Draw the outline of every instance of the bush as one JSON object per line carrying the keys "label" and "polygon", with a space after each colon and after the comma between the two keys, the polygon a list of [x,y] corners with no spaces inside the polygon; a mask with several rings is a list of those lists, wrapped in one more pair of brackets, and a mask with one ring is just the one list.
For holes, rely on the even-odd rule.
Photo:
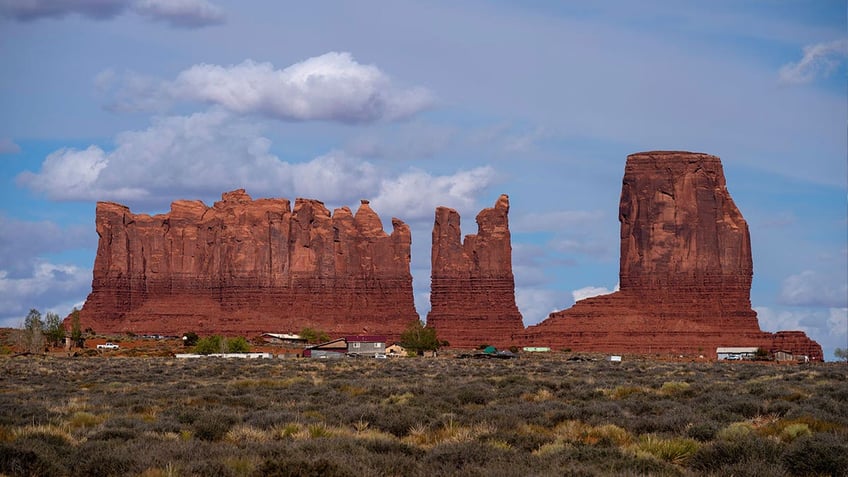
{"label": "bush", "polygon": [[237,420],[234,416],[228,414],[214,413],[207,413],[198,417],[193,423],[194,436],[201,440],[210,441],[217,441],[223,438]]}
{"label": "bush", "polygon": [[782,457],[782,464],[794,475],[820,475],[843,476],[848,475],[848,443],[844,435],[840,436],[830,433],[818,433],[799,438],[791,443]]}
{"label": "bush", "polygon": [[202,338],[198,341],[195,347],[194,352],[198,354],[202,354],[206,355],[211,354],[221,353],[225,351],[223,340],[221,336],[213,335],[208,337]]}
{"label": "bush", "polygon": [[250,345],[244,337],[239,336],[239,337],[228,339],[226,340],[227,348],[229,353],[248,353],[250,350]]}

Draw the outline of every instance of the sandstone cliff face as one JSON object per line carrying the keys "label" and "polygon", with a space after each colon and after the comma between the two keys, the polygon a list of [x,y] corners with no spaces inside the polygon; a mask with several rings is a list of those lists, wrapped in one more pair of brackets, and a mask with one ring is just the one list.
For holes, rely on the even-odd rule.
{"label": "sandstone cliff face", "polygon": [[82,324],[99,332],[121,332],[178,334],[184,332],[246,334],[264,332],[296,332],[307,326],[322,329],[333,335],[368,333],[396,337],[418,316],[414,308],[410,267],[411,234],[407,225],[395,218],[391,235],[384,233],[379,217],[364,200],[355,215],[346,207],[330,213],[320,201],[297,198],[293,210],[286,199],[252,199],[242,190],[222,194],[222,200],[209,207],[198,201],[174,201],[169,213],[153,216],[131,213],[126,206],[101,201],[97,206],[96,222],[99,239],[92,290],[81,313]]}
{"label": "sandstone cliff face", "polygon": [[623,182],[619,215],[621,232],[620,292],[579,301],[572,308],[551,314],[548,319],[514,336],[516,340],[526,344],[545,345],[576,350],[647,354],[662,353],[714,356],[717,346],[756,346],[771,350],[785,349],[822,359],[822,347],[802,334],[780,335],[761,332],[750,302],[752,267],[750,239],[747,224],[728,193],[720,158],[705,154],[657,151],[628,155]]}
{"label": "sandstone cliff face", "polygon": [[427,326],[436,328],[439,339],[448,341],[452,347],[475,347],[483,343],[504,347],[511,343],[511,335],[523,330],[522,318],[515,303],[511,256],[511,241],[508,223],[509,200],[506,195],[501,195],[493,207],[482,210],[477,217],[478,233],[461,239],[460,216],[455,210],[444,207],[437,207],[433,232],[431,283],[431,309],[427,318]]}

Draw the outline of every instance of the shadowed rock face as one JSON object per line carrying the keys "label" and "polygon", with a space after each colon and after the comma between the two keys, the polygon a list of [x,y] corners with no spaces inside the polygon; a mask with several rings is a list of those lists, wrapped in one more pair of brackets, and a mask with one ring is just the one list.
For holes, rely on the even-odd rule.
{"label": "shadowed rock face", "polygon": [[728,193],[720,158],[706,154],[657,151],[628,155],[623,182],[619,214],[621,233],[620,292],[579,301],[570,309],[553,313],[545,321],[514,337],[522,343],[590,351],[649,354],[661,353],[714,355],[717,346],[755,346],[770,350],[782,349],[822,359],[821,347],[801,332],[766,333],[761,331],[750,302],[752,267],[750,239],[747,224]]}
{"label": "shadowed rock face", "polygon": [[354,216],[347,207],[336,209],[332,215],[319,200],[296,199],[293,211],[287,199],[252,199],[242,189],[223,194],[222,200],[209,207],[198,201],[175,201],[167,214],[153,216],[131,213],[127,206],[106,202],[97,203],[96,224],[100,238],[95,263],[92,290],[81,313],[81,325],[103,332],[167,333],[172,334],[194,331],[200,333],[248,334],[263,332],[296,332],[307,326],[324,330],[335,336],[364,333],[397,336],[418,316],[414,308],[410,264],[411,233],[407,225],[395,218],[391,235],[386,234],[377,215],[364,200]]}
{"label": "shadowed rock face", "polygon": [[510,345],[512,334],[523,330],[522,318],[515,303],[511,256],[511,241],[508,223],[509,200],[506,195],[501,195],[493,207],[482,210],[477,217],[478,233],[461,239],[460,217],[456,210],[444,207],[437,207],[433,232],[431,286],[431,309],[427,318],[427,326],[436,328],[439,339],[448,341],[452,347],[475,347],[483,343],[502,347]]}

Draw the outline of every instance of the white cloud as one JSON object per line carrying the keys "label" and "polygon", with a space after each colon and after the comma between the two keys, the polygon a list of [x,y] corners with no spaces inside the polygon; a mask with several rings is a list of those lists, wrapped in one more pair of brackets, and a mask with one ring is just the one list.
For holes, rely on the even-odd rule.
{"label": "white cloud", "polygon": [[819,78],[829,76],[838,65],[848,57],[848,38],[805,46],[802,59],[796,63],[788,63],[779,69],[779,80],[786,84],[802,84],[809,83]]}
{"label": "white cloud", "polygon": [[43,163],[40,171],[21,173],[17,179],[18,183],[55,200],[111,200],[166,205],[159,202],[175,197],[184,198],[215,196],[223,191],[244,187],[255,196],[313,197],[331,203],[354,203],[361,198],[370,198],[382,215],[392,214],[408,221],[432,216],[436,206],[446,202],[460,208],[477,207],[477,195],[493,183],[494,171],[491,167],[481,167],[448,175],[435,175],[415,169],[399,173],[382,170],[368,162],[334,151],[306,162],[294,163],[283,161],[270,152],[271,141],[261,135],[257,125],[218,110],[189,116],[175,116],[156,119],[147,130],[122,132],[115,139],[116,147],[108,152],[95,145],[83,150],[61,149],[50,154]]}
{"label": "white cloud", "polygon": [[848,306],[848,278],[844,275],[829,275],[810,270],[806,270],[798,274],[787,277],[782,284],[779,300],[782,304],[797,306],[842,307]]}
{"label": "white cloud", "polygon": [[805,332],[807,336],[821,344],[826,359],[832,359],[833,350],[837,347],[846,347],[846,340],[848,340],[848,308],[801,308],[785,309],[755,306],[754,308],[758,315],[758,320],[762,330],[770,332],[799,330]]}
{"label": "white cloud", "polygon": [[617,283],[613,290],[603,287],[588,286],[572,291],[572,296],[575,302],[588,298],[596,296],[609,294],[620,289]]}
{"label": "white cloud", "polygon": [[0,137],[0,154],[15,154],[21,152],[20,146],[8,138]]}
{"label": "white cloud", "polygon": [[72,309],[61,309],[60,305],[64,303],[76,303],[83,299],[90,290],[91,278],[91,270],[69,265],[54,264],[43,262],[35,265],[27,276],[18,278],[11,278],[5,270],[0,270],[0,326],[18,326],[30,308],[37,308],[43,311],[54,310],[62,317]]}
{"label": "white cloud", "polygon": [[541,288],[517,286],[515,290],[516,303],[523,316],[524,325],[528,326],[536,324],[547,318],[550,313],[563,309],[570,304],[569,298],[565,292]]}
{"label": "white cloud", "polygon": [[837,338],[841,337],[844,344],[848,347],[848,308],[845,307],[841,308],[830,308],[827,322],[827,326],[830,336]]}
{"label": "white cloud", "polygon": [[406,118],[430,106],[433,100],[431,93],[422,88],[403,89],[395,86],[390,78],[375,66],[359,64],[348,52],[330,52],[278,70],[270,63],[247,60],[237,65],[223,66],[208,64],[195,65],[179,73],[174,81],[163,82],[153,89],[144,81],[133,83],[131,74],[127,74],[127,86],[117,93],[118,98],[115,102],[125,109],[143,109],[169,102],[191,101],[217,105],[235,113],[259,115],[287,121],[323,120],[356,123]]}
{"label": "white cloud", "polygon": [[457,209],[470,209],[476,207],[478,195],[494,182],[495,170],[487,165],[445,176],[434,175],[420,170],[412,170],[386,179],[380,184],[379,193],[373,200],[375,207],[408,221],[432,219],[436,207],[444,205]]}
{"label": "white cloud", "polygon": [[0,0],[0,14],[19,21],[32,21],[44,18],[61,18],[74,14],[97,20],[111,19],[128,11],[133,11],[151,20],[165,22],[175,27],[194,28],[224,23],[225,17],[223,10],[205,0]]}

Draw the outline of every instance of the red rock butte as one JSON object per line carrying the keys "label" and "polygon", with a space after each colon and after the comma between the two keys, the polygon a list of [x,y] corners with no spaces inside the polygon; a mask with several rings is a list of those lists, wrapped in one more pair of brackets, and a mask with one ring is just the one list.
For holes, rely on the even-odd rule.
{"label": "red rock butte", "polygon": [[379,217],[364,200],[354,216],[346,206],[331,213],[318,200],[296,199],[293,211],[287,199],[252,199],[243,189],[222,194],[222,200],[209,207],[199,201],[175,201],[169,213],[153,216],[131,213],[127,206],[99,201],[96,210],[96,224],[99,240],[91,292],[81,312],[81,324],[100,333],[143,333],[176,334],[191,331],[203,334],[248,334],[266,332],[297,332],[306,326],[324,330],[332,336],[374,334],[396,337],[418,317],[414,307],[410,266],[411,233],[406,223],[394,218],[392,234],[385,234]]}
{"label": "red rock butte", "polygon": [[721,160],[716,156],[689,152],[655,151],[628,155],[623,181],[619,213],[621,227],[620,290],[611,294],[583,299],[567,310],[552,313],[546,320],[513,336],[516,341],[525,345],[567,348],[574,350],[642,354],[677,354],[715,356],[717,347],[759,347],[771,351],[785,350],[817,360],[823,360],[821,346],[800,331],[768,333],[760,330],[756,313],[751,307],[750,294],[753,267],[748,226],[727,190]]}
{"label": "red rock butte", "polygon": [[478,232],[461,239],[460,217],[456,210],[445,207],[437,207],[432,237],[431,308],[427,318],[427,326],[436,329],[439,339],[448,341],[451,347],[476,347],[482,344],[488,344],[503,347],[510,345],[512,334],[523,331],[522,317],[515,303],[514,284],[511,261],[511,239],[508,223],[509,197],[501,194],[493,207],[482,210],[476,217]]}

